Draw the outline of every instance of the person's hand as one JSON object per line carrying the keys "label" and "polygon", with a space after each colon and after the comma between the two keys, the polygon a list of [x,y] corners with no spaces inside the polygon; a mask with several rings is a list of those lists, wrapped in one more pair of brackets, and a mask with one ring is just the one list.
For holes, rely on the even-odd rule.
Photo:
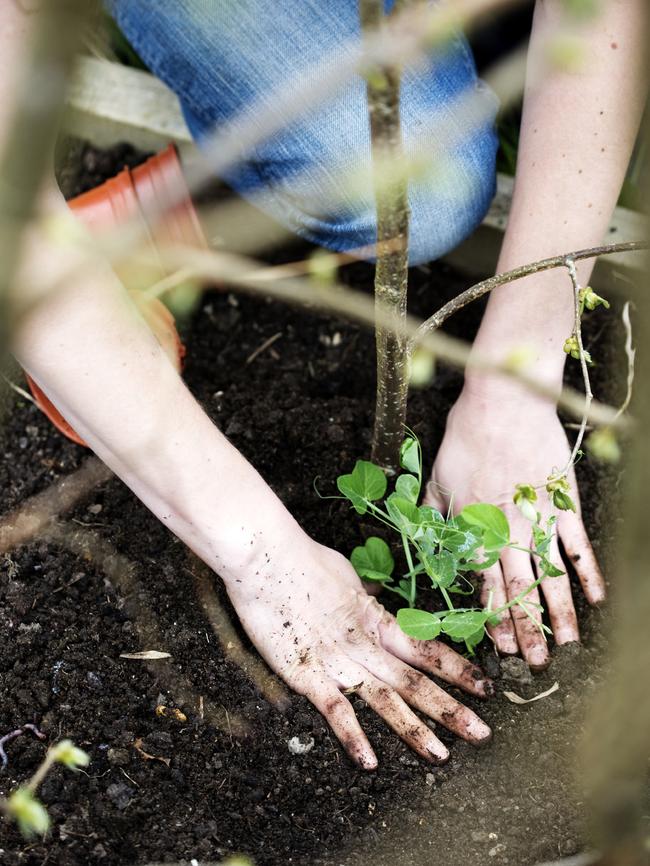
{"label": "person's hand", "polygon": [[408,704],[476,746],[491,739],[490,729],[481,719],[415,668],[431,673],[481,698],[492,693],[492,686],[479,669],[442,643],[413,640],[403,633],[392,616],[373,598],[367,594],[350,563],[341,555],[316,543],[303,534],[296,536],[254,565],[250,579],[228,584],[229,594],[248,635],[269,665],[297,692],[307,697],[325,718],[353,761],[366,770],[376,769],[377,759],[346,695],[356,693],[417,753],[430,762],[439,763],[450,757],[447,749]]}
{"label": "person's hand", "polygon": [[[570,451],[566,436],[552,403],[522,392],[515,400],[509,392],[501,399],[493,393],[488,401],[478,390],[466,387],[449,415],[445,435],[435,461],[425,500],[444,513],[450,506],[455,513],[469,503],[486,502],[501,507],[509,520],[512,539],[523,547],[532,547],[531,524],[512,502],[517,483],[542,485],[551,473],[562,469],[568,462]],[[605,597],[605,585],[582,520],[575,476],[570,472],[571,495],[578,512],[554,510],[545,490],[540,490],[535,507],[541,512],[544,525],[551,514],[557,513],[556,533],[548,556],[554,565],[566,572],[557,536],[580,579],[587,600],[592,604],[599,604]],[[551,660],[544,634],[518,604],[503,616],[500,623],[489,630],[498,650],[506,654],[521,653],[532,669],[543,669]],[[483,572],[481,598],[485,605],[491,592],[492,607],[496,608],[526,590],[538,576],[530,556],[524,551],[505,549],[499,562]],[[556,643],[561,644],[579,640],[578,624],[567,573],[559,577],[546,577],[541,587]],[[535,589],[525,600],[539,604],[540,594]],[[537,608],[529,606],[528,610],[538,622],[542,616]]]}

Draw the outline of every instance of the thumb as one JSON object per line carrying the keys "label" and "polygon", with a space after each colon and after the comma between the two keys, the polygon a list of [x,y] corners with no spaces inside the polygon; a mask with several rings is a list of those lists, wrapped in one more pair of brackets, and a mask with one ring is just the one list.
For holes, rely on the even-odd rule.
{"label": "thumb", "polygon": [[423,504],[430,506],[442,513],[446,511],[447,505],[446,498],[441,487],[437,482],[433,474],[426,485],[423,498]]}

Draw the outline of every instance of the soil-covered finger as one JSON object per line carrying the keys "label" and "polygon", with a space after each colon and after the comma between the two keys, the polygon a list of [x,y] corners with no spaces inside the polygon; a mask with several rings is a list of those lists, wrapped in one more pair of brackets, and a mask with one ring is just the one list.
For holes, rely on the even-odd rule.
{"label": "soil-covered finger", "polygon": [[357,765],[366,770],[373,770],[377,768],[378,762],[375,754],[357,718],[350,702],[336,687],[333,683],[320,683],[305,691],[305,695],[323,716],[349,756]]}
{"label": "soil-covered finger", "polygon": [[535,580],[530,558],[525,552],[508,550],[502,555],[502,564],[508,597],[510,601],[526,593],[517,604],[511,608],[511,615],[515,628],[520,649],[525,660],[533,670],[543,670],[550,664],[550,655],[541,626],[540,596],[537,588],[527,592]]}
{"label": "soil-covered finger", "polygon": [[491,681],[479,667],[461,656],[448,646],[437,641],[423,641],[408,637],[400,628],[392,618],[381,631],[380,639],[383,647],[402,661],[436,676],[463,689],[469,693],[483,698],[494,694],[494,688]]}
{"label": "soil-covered finger", "polygon": [[[490,606],[492,610],[496,610],[506,604],[508,600],[502,571],[500,564],[495,564],[481,573],[481,602],[484,607]],[[498,625],[488,625],[488,631],[496,646],[498,652],[505,655],[513,655],[519,653],[519,647],[513,621],[510,613],[507,609],[500,616]]]}
{"label": "soil-covered finger", "polygon": [[[567,574],[555,577],[545,577],[541,586],[543,595],[548,612],[555,641],[559,645],[579,641],[580,637],[576,612],[571,592],[570,582]],[[561,570],[566,570],[561,557],[557,540],[554,539],[549,550],[549,559],[555,567]],[[536,560],[536,567],[541,577],[539,562]]]}
{"label": "soil-covered finger", "polygon": [[558,529],[561,543],[579,578],[588,602],[593,605],[601,604],[606,596],[606,584],[585,528],[581,517],[571,512],[563,512],[558,521]]}
{"label": "soil-covered finger", "polygon": [[470,709],[454,699],[425,675],[383,651],[373,661],[373,672],[387,683],[409,704],[440,723],[454,733],[476,745],[486,742],[491,738],[490,728]]}
{"label": "soil-covered finger", "polygon": [[357,690],[359,695],[389,726],[406,744],[426,760],[433,763],[443,763],[449,759],[449,751],[423,722],[418,718],[394,689],[369,675]]}

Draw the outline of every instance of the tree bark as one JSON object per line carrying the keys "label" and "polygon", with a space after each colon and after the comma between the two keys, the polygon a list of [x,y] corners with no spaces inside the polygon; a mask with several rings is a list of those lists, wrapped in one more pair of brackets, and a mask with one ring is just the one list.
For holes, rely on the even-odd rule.
{"label": "tree bark", "polygon": [[[396,68],[375,68],[367,73],[367,88],[372,148],[373,174],[377,219],[377,241],[375,285],[375,303],[377,311],[383,314],[376,328],[377,368],[376,410],[372,452],[373,461],[389,472],[399,469],[399,449],[404,436],[408,387],[408,346],[404,326],[407,302],[409,210],[400,118],[400,70]],[[360,16],[364,32],[380,29],[384,21],[383,0],[360,0]]]}

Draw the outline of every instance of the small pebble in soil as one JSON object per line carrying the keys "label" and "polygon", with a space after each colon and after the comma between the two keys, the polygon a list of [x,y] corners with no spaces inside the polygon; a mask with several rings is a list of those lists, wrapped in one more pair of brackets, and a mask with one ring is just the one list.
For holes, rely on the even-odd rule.
{"label": "small pebble in soil", "polygon": [[86,675],[86,682],[88,686],[92,689],[96,691],[101,691],[103,688],[103,682],[100,676],[93,671],[89,671]]}
{"label": "small pebble in soil", "polygon": [[130,758],[128,750],[119,748],[110,748],[107,753],[107,758],[109,763],[115,766],[124,766],[128,765]]}
{"label": "small pebble in soil", "polygon": [[106,790],[106,794],[109,799],[118,809],[123,810],[127,808],[135,794],[135,790],[124,783],[119,782],[109,785]]}
{"label": "small pebble in soil", "polygon": [[515,657],[511,657],[501,660],[500,664],[501,674],[506,681],[522,684],[530,684],[533,680],[529,667],[523,659]]}
{"label": "small pebble in soil", "polygon": [[308,753],[314,746],[315,742],[313,737],[302,735],[300,736],[295,736],[288,740],[288,749],[291,754],[298,755],[302,755]]}

